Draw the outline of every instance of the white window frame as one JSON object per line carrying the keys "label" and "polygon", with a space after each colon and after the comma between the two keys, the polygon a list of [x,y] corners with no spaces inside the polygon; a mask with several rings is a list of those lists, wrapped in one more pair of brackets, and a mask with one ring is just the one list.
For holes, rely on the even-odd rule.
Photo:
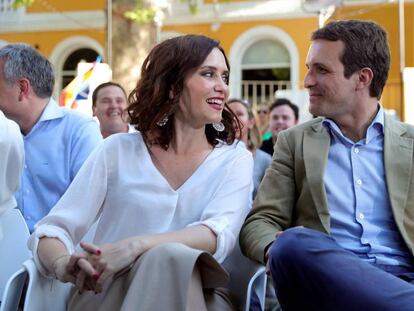
{"label": "white window frame", "polygon": [[49,59],[54,67],[56,81],[55,82],[54,93],[54,97],[57,98],[60,93],[62,80],[63,68],[65,62],[70,55],[77,50],[86,48],[94,50],[99,55],[104,56],[104,49],[99,42],[89,37],[85,36],[71,36],[60,42],[54,49],[50,55]]}
{"label": "white window frame", "polygon": [[241,97],[241,91],[242,61],[244,54],[251,45],[262,40],[274,40],[286,47],[290,57],[290,73],[292,90],[299,90],[299,54],[298,49],[293,39],[284,31],[279,28],[272,26],[258,26],[248,30],[240,35],[234,42],[229,53],[229,59],[231,72],[230,73],[230,97]]}

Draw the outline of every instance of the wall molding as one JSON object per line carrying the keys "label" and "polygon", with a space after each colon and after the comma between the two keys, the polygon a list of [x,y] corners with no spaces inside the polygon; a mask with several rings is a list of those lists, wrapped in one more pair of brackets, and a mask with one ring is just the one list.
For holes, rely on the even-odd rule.
{"label": "wall molding", "polygon": [[104,10],[95,10],[91,11],[71,11],[59,13],[31,13],[19,14],[18,17],[12,19],[8,19],[0,15],[0,33],[27,32],[55,31],[70,30],[101,29],[105,29],[106,25],[106,18]]}
{"label": "wall molding", "polygon": [[91,49],[95,51],[103,57],[105,52],[104,49],[99,42],[94,39],[87,36],[71,36],[62,41],[57,44],[49,56],[49,61],[53,64],[56,81],[55,80],[54,92],[55,96],[59,94],[62,81],[62,77],[63,67],[64,63],[69,55],[78,49],[87,48]]}
{"label": "wall molding", "polygon": [[243,57],[248,48],[256,42],[265,39],[274,40],[285,46],[289,53],[290,59],[290,71],[292,90],[297,90],[299,87],[299,54],[298,49],[294,41],[288,33],[277,27],[271,26],[259,26],[250,29],[242,33],[234,42],[230,49],[229,55],[230,69],[231,67],[230,78],[230,93],[232,97],[241,97],[241,92],[240,88],[241,82],[241,66]]}

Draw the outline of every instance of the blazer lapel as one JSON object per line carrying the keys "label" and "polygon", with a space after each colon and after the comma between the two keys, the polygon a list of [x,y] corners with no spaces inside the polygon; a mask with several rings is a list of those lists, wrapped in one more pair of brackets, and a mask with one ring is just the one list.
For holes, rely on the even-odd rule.
{"label": "blazer lapel", "polygon": [[409,190],[410,175],[412,170],[413,161],[412,157],[413,151],[413,139],[401,136],[406,132],[406,129],[400,124],[392,120],[391,117],[386,116],[385,120],[384,141],[384,162],[386,179],[391,206],[394,213],[395,219],[400,228],[403,228],[403,223],[404,209],[407,203],[408,190]]}
{"label": "blazer lapel", "polygon": [[[322,218],[319,216],[324,215],[329,216],[327,204],[326,194],[324,186],[324,174],[327,161],[330,143],[330,137],[328,132],[323,128],[322,123],[315,124],[310,130],[304,132],[303,153],[306,176],[313,201],[314,201],[319,217],[326,231],[329,232],[330,225],[329,221],[330,217],[324,217]],[[325,222],[321,220],[325,218]]]}

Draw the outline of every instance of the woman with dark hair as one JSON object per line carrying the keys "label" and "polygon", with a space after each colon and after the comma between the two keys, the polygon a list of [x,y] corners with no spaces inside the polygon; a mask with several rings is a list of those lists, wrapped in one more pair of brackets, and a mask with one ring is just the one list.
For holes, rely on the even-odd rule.
{"label": "woman with dark hair", "polygon": [[[232,310],[231,305],[224,294],[213,288],[225,285],[227,275],[220,265],[235,245],[240,228],[249,208],[253,161],[251,155],[243,146],[233,143],[236,135],[235,117],[227,106],[229,69],[226,57],[218,42],[207,37],[195,35],[188,35],[167,40],[159,44],[150,52],[143,65],[140,80],[129,98],[128,114],[138,133],[110,135],[84,164],[69,189],[49,214],[38,223],[29,243],[39,270],[44,274],[75,285],[68,308],[72,310],[179,310]],[[93,244],[81,243],[83,251],[75,253],[74,248],[97,218],[99,220]]]}
{"label": "woman with dark hair", "polygon": [[263,151],[259,149],[262,142],[260,130],[257,126],[254,114],[253,113],[251,105],[248,101],[236,98],[232,98],[227,103],[230,109],[237,117],[241,125],[241,134],[237,138],[241,140],[245,144],[249,151],[253,154],[254,160],[253,181],[254,183],[253,198],[255,197],[258,187],[265,174],[265,171],[269,166],[271,162],[271,156]]}

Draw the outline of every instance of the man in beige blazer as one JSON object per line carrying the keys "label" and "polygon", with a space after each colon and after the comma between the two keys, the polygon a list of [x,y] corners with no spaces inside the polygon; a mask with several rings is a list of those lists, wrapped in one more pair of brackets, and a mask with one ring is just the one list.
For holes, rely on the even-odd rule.
{"label": "man in beige blazer", "polygon": [[385,30],[374,23],[359,21],[335,21],[314,32],[306,63],[308,70],[304,82],[310,96],[310,113],[320,117],[280,133],[276,144],[272,162],[260,186],[254,205],[240,233],[240,243],[243,253],[252,259],[266,263],[275,284],[277,295],[283,310],[414,310],[414,127],[399,122],[386,115],[378,101],[388,76],[390,57]]}

